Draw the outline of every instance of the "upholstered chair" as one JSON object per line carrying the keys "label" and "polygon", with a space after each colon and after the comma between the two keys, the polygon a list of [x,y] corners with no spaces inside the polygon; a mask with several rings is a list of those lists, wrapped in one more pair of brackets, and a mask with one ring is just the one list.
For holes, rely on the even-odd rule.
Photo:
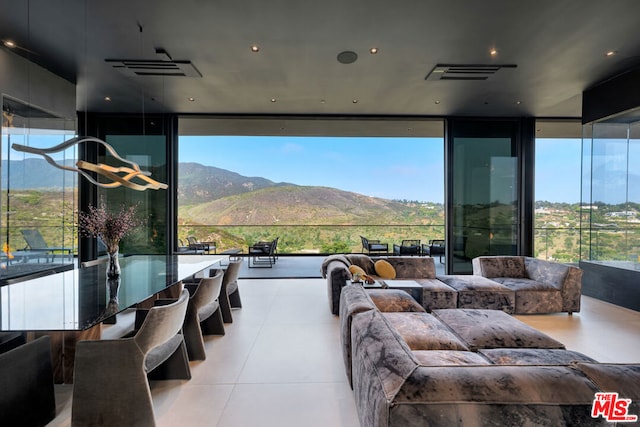
{"label": "upholstered chair", "polygon": [[239,275],[242,259],[234,261],[230,261],[224,273],[219,301],[220,301],[220,307],[224,323],[233,323],[232,312],[232,308],[240,308],[242,307],[237,280]]}
{"label": "upholstered chair", "polygon": [[179,298],[169,305],[151,307],[148,312],[140,328],[129,337],[110,340],[87,340],[78,342],[76,351],[72,405],[72,426],[155,426],[153,406],[147,375],[153,371],[157,375],[154,379],[191,379],[186,349],[181,331],[187,310],[189,295],[188,290],[183,290]]}
{"label": "upholstered chair", "polygon": [[223,320],[220,307],[219,299],[221,291],[224,272],[220,270],[212,277],[202,278],[197,285],[189,284],[184,284],[191,294],[185,319],[183,331],[187,349],[190,360],[206,360],[206,355],[204,344],[203,335],[224,335],[225,333]]}

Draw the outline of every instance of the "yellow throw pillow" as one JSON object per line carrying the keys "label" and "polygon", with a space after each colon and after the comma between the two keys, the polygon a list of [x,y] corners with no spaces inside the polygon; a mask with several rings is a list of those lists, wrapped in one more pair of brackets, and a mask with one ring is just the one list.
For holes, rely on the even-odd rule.
{"label": "yellow throw pillow", "polygon": [[353,276],[354,275],[359,274],[361,277],[366,275],[366,272],[360,267],[356,265],[351,265],[350,267],[349,265],[349,270]]}
{"label": "yellow throw pillow", "polygon": [[374,265],[376,273],[380,278],[385,279],[396,279],[396,272],[394,268],[388,261],[384,260],[377,260]]}

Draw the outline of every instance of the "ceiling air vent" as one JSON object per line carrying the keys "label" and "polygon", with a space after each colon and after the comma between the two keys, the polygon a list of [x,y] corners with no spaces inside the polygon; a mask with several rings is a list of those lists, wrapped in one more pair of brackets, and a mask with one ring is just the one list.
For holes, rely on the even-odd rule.
{"label": "ceiling air vent", "polygon": [[452,64],[437,64],[425,78],[425,80],[464,80],[468,81],[481,80],[486,80],[503,68],[515,68],[518,66],[514,64],[491,65],[471,64],[454,65]]}
{"label": "ceiling air vent", "polygon": [[173,60],[169,54],[162,48],[156,48],[156,54],[160,55],[165,59],[157,60],[129,59],[105,59],[105,62],[110,63],[113,68],[128,76],[163,76],[186,77],[202,77],[202,75],[194,65],[190,61],[182,60]]}

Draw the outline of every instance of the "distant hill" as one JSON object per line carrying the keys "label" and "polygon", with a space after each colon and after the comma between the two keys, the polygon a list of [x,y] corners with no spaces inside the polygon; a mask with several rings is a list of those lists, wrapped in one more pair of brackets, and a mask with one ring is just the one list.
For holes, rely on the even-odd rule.
{"label": "distant hill", "polygon": [[180,204],[179,213],[180,221],[193,224],[244,225],[320,225],[324,224],[343,225],[356,224],[360,225],[391,224],[428,224],[432,222],[426,213],[435,214],[435,212],[415,206],[326,187],[279,185],[215,200],[197,205],[185,206]]}
{"label": "distant hill", "polygon": [[219,199],[224,197],[241,194],[269,187],[288,185],[294,184],[276,183],[267,179],[259,177],[247,177],[240,174],[216,167],[206,166],[196,163],[179,163],[178,184],[178,198],[180,206],[199,204]]}
{"label": "distant hill", "polygon": [[[60,190],[63,186],[68,187],[73,187],[73,180],[77,179],[77,174],[73,172],[64,171],[48,164],[44,159],[38,158],[29,158],[22,160],[2,160],[1,165],[1,186],[3,190],[7,188],[8,182],[8,174],[11,173],[11,190],[31,189]],[[60,163],[68,166],[75,167],[75,160],[71,159]]]}

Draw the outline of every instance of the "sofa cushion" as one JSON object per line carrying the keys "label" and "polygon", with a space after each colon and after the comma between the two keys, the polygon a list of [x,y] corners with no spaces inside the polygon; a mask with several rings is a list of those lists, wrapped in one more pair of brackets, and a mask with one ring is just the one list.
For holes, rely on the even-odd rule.
{"label": "sofa cushion", "polygon": [[523,314],[532,313],[550,313],[561,312],[563,308],[563,300],[561,290],[550,284],[543,283],[535,280],[522,278],[493,278],[493,280],[507,287],[515,292],[515,313]]}
{"label": "sofa cushion", "polygon": [[629,412],[639,415],[640,404],[640,364],[591,363],[577,363],[574,367],[582,372],[597,385],[601,391],[618,392],[620,398],[631,399],[636,405],[634,410]]}
{"label": "sofa cushion", "polygon": [[417,350],[413,352],[414,356],[422,366],[435,366],[458,365],[485,365],[492,364],[480,354],[469,351],[439,350]]}
{"label": "sofa cushion", "polygon": [[364,254],[349,254],[345,256],[349,261],[352,265],[356,265],[362,268],[368,275],[375,274],[374,262],[368,255]]}
{"label": "sofa cushion", "polygon": [[395,289],[368,289],[367,292],[369,297],[373,302],[380,312],[424,312],[425,310],[413,297],[403,290]]}
{"label": "sofa cushion", "polygon": [[418,367],[404,383],[388,406],[388,422],[383,425],[396,426],[424,425],[439,426],[594,426],[606,425],[603,421],[591,418],[591,405],[597,388],[584,375],[567,366],[505,366],[501,365],[467,366],[450,366]]}
{"label": "sofa cushion", "polygon": [[398,256],[396,257],[389,257],[385,258],[394,268],[396,272],[396,278],[401,279],[415,279],[419,278],[430,279],[435,279],[436,275],[435,268],[435,264],[433,258],[425,257]]}
{"label": "sofa cushion", "polygon": [[383,313],[384,316],[396,331],[404,340],[411,350],[469,350],[454,333],[431,315],[427,313]]}
{"label": "sofa cushion", "polygon": [[526,271],[524,258],[519,256],[487,256],[485,257],[479,257],[482,265],[482,275],[488,278],[501,277],[524,278],[528,277]]}
{"label": "sofa cushion", "polygon": [[458,292],[458,308],[469,309],[486,309],[503,310],[509,313],[513,313],[515,306],[515,292],[507,287],[493,280],[481,276],[473,275],[444,275],[437,278]]}
{"label": "sofa cushion", "polygon": [[446,309],[433,311],[434,316],[451,328],[471,350],[494,348],[553,348],[564,349],[565,347],[562,343],[499,310],[471,309]]}
{"label": "sofa cushion", "polygon": [[528,277],[537,281],[551,285],[559,289],[561,289],[570,267],[561,263],[549,261],[529,257],[525,259],[525,263]]}
{"label": "sofa cushion", "polygon": [[561,349],[518,348],[501,348],[497,349],[485,349],[477,351],[494,364],[507,365],[568,365],[574,362],[596,362],[595,360],[581,353],[573,351]]}
{"label": "sofa cushion", "polygon": [[378,276],[383,279],[396,279],[396,272],[394,268],[388,261],[384,260],[377,260],[374,265],[375,271]]}
{"label": "sofa cushion", "polygon": [[416,279],[414,280],[422,286],[422,304],[426,311],[430,312],[435,309],[440,309],[457,308],[458,304],[457,291],[444,283],[437,279]]}

